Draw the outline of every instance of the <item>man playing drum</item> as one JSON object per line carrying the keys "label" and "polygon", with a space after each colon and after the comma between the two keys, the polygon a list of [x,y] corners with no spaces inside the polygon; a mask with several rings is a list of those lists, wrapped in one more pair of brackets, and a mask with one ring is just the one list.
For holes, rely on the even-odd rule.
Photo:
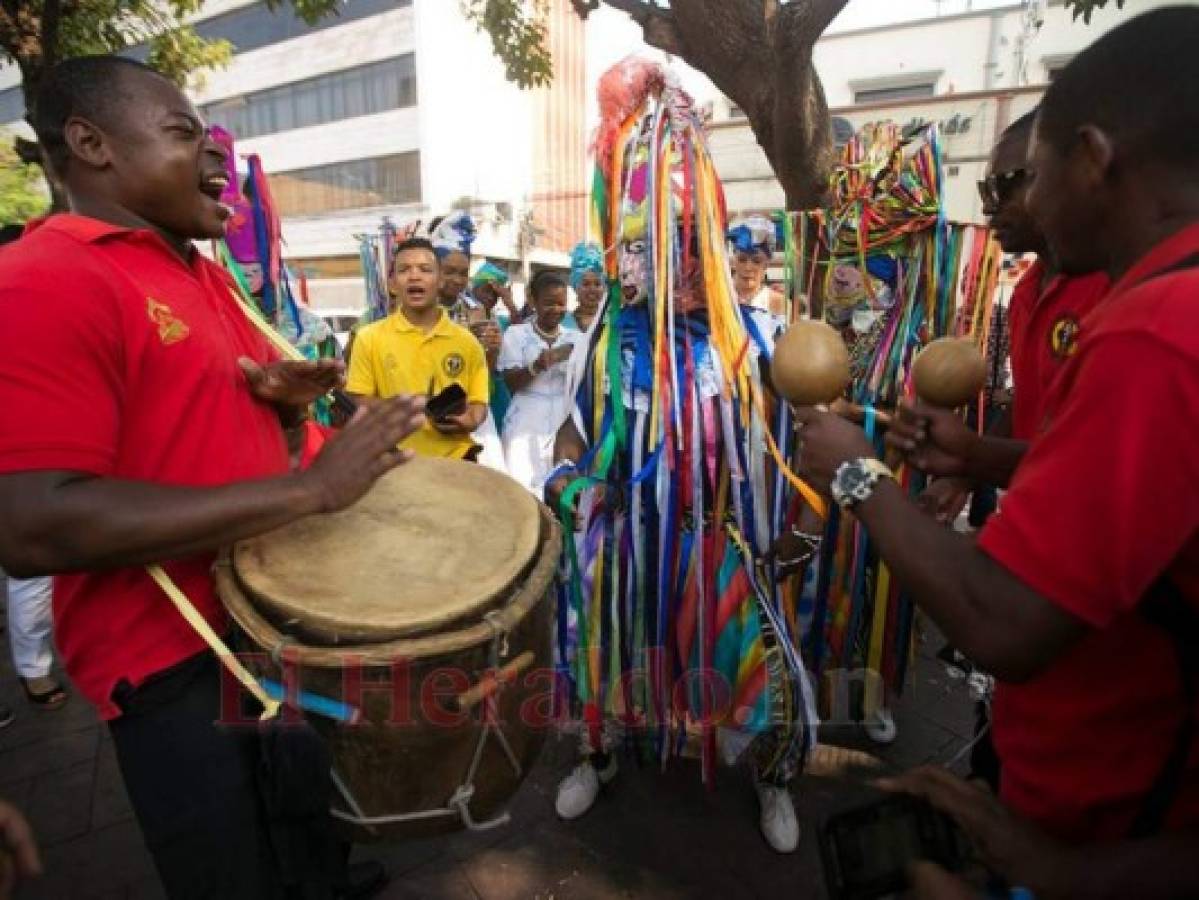
{"label": "man playing drum", "polygon": [[[67,672],[109,725],[128,792],[169,897],[260,898],[281,896],[291,878],[278,865],[256,789],[257,734],[213,724],[239,711],[222,709],[220,671],[215,657],[142,568],[159,562],[218,634],[229,627],[210,574],[217,549],[305,516],[340,510],[360,498],[378,477],[410,457],[395,446],[423,424],[423,397],[398,397],[362,411],[304,472],[290,472],[283,427],[301,424],[306,405],[341,382],[340,362],[281,362],[246,318],[223,270],[197,253],[191,241],[222,236],[230,210],[218,201],[228,179],[223,151],[177,86],[136,62],[112,56],[65,61],[44,76],[37,104],[36,131],[72,211],[40,221],[0,262],[0,331],[11,339],[0,363],[0,403],[7,413],[0,428],[0,566],[21,578],[55,572],[54,625]],[[317,874],[326,885],[336,880],[331,871]]]}

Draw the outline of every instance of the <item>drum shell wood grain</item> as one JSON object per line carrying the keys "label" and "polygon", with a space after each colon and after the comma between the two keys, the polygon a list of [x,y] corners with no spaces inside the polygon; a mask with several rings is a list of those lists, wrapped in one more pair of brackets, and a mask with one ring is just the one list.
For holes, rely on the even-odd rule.
{"label": "drum shell wood grain", "polygon": [[[361,706],[363,721],[354,725],[335,724],[314,715],[310,720],[329,740],[337,771],[367,817],[396,815],[444,807],[466,777],[489,706],[485,703],[459,714],[453,697],[475,683],[491,668],[491,628],[481,620],[452,632],[378,644],[349,647],[316,647],[293,642],[262,614],[239,584],[226,555],[217,566],[217,586],[229,611],[253,646],[276,653],[291,665],[301,690]],[[475,793],[468,808],[477,822],[499,814],[536,761],[548,732],[553,685],[552,648],[555,576],[561,545],[560,527],[543,507],[541,548],[521,582],[491,606],[507,626],[506,654],[498,660],[500,666],[528,650],[535,654],[535,665],[498,693],[495,712],[522,770],[517,776],[494,735],[488,737],[474,781]],[[445,816],[413,822],[370,827],[339,823],[349,838],[358,842],[407,839],[462,829],[460,817]],[[278,667],[268,662],[264,667],[275,679],[283,677]]]}

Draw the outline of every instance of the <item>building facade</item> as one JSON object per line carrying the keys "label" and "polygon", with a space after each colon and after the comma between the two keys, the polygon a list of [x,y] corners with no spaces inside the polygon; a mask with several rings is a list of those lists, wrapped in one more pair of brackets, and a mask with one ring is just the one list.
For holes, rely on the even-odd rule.
{"label": "building facade", "polygon": [[[364,302],[356,235],[375,231],[384,215],[401,225],[466,207],[479,225],[477,254],[522,263],[560,264],[585,227],[585,144],[580,112],[585,105],[583,25],[565,0],[552,0],[549,23],[557,76],[551,88],[523,92],[507,82],[486,38],[464,19],[459,4],[448,0],[346,0],[339,13],[309,27],[284,4],[272,11],[263,0],[207,0],[193,25],[202,36],[230,40],[236,52],[229,66],[205,73],[189,92],[207,120],[226,127],[237,137],[239,154],[259,154],[282,219],[286,261],[306,276],[312,304],[318,308],[357,308]],[[15,70],[0,71],[0,125],[22,129],[23,106]]]}
{"label": "building facade", "polygon": [[[966,222],[984,221],[976,183],[983,177],[990,149],[1006,126],[1036,106],[1052,78],[1078,52],[1111,28],[1135,14],[1169,4],[1168,0],[1135,0],[1095,12],[1089,24],[1074,20],[1060,2],[1030,1],[983,10],[851,31],[830,30],[815,46],[815,61],[832,115],[856,129],[871,121],[891,120],[903,125],[938,122],[944,150],[946,207],[950,219]],[[785,197],[741,112],[727,101],[716,103],[710,138],[714,159],[725,184],[730,210],[741,212],[774,210],[783,207]]]}

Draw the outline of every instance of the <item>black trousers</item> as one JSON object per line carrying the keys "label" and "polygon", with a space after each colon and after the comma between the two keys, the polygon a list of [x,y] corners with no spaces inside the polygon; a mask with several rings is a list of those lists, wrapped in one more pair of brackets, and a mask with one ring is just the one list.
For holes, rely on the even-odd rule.
{"label": "black trousers", "polygon": [[[318,835],[317,873],[307,872],[297,887],[295,875],[283,871],[276,848],[279,827],[268,819],[259,784],[262,760],[262,741],[254,725],[222,726],[220,664],[211,653],[203,653],[152,677],[135,690],[120,684],[113,697],[124,713],[109,725],[127,791],[168,896],[174,900],[217,898],[231,900],[273,900],[293,896],[331,897],[330,880],[344,876],[344,847],[326,847],[332,835]],[[332,872],[339,863],[343,871]]]}

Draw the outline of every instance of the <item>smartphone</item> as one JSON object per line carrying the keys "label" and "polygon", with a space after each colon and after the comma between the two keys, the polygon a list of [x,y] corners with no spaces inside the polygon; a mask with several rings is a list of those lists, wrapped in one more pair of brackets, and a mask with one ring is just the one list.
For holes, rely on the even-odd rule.
{"label": "smartphone", "polygon": [[924,860],[933,862],[951,871],[961,870],[968,856],[967,840],[949,817],[935,809],[925,800],[907,794],[897,794],[858,808],[830,816],[820,830],[820,844],[829,896],[835,900],[871,900],[902,892],[908,888],[908,868],[914,862]]}
{"label": "smartphone", "polygon": [[426,415],[430,418],[436,420],[443,420],[450,416],[458,415],[465,411],[467,406],[467,396],[463,388],[458,383],[453,383],[436,395],[429,398],[426,403]]}

